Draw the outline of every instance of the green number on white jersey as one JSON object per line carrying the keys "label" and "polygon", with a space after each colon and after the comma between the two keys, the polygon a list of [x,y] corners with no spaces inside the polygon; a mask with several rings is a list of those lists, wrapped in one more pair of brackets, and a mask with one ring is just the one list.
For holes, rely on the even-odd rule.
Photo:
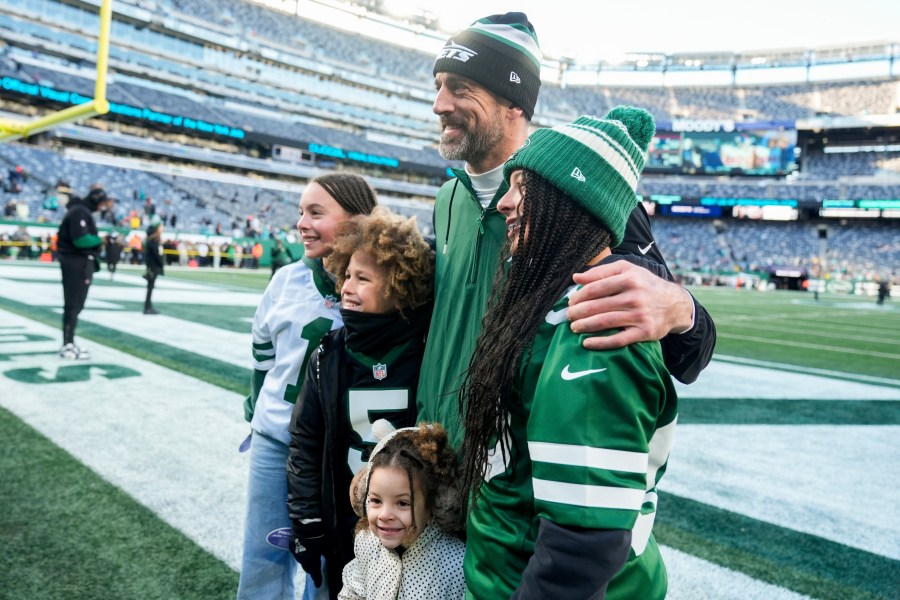
{"label": "green number on white jersey", "polygon": [[[372,431],[372,423],[380,417],[379,413],[388,412],[404,411],[409,407],[410,397],[408,388],[397,389],[348,389],[348,416],[351,426],[362,442],[376,443]],[[356,473],[366,464],[361,458],[366,445],[350,446],[348,453],[348,464],[352,473]]]}

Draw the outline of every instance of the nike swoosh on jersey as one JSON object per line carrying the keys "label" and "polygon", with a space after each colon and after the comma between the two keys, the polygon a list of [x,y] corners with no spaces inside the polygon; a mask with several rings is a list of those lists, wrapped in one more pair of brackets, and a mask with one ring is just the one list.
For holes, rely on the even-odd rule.
{"label": "nike swoosh on jersey", "polygon": [[645,255],[650,249],[654,243],[654,241],[651,241],[646,247],[642,248],[639,245],[638,249],[641,254],[641,255]]}
{"label": "nike swoosh on jersey", "polygon": [[569,367],[571,365],[566,365],[562,371],[561,374],[562,379],[567,381],[572,380],[588,375],[597,373],[602,372],[607,370],[607,368],[585,370],[583,371],[570,372]]}

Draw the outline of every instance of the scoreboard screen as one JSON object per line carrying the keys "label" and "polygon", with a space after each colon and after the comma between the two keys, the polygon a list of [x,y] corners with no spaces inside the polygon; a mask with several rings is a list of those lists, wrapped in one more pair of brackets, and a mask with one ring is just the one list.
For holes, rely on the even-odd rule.
{"label": "scoreboard screen", "polygon": [[730,174],[771,176],[786,175],[797,170],[797,130],[769,129],[752,129],[736,131],[685,131],[681,132],[659,131],[655,134],[648,148],[647,171],[689,174]]}

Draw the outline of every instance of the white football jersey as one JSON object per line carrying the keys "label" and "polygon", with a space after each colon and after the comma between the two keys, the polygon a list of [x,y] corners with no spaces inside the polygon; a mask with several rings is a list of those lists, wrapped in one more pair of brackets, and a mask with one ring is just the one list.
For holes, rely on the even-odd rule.
{"label": "white football jersey", "polygon": [[331,330],[342,326],[339,298],[334,288],[334,283],[324,269],[320,261],[305,259],[279,269],[269,284],[257,309],[253,323],[253,355],[252,368],[266,373],[254,410],[251,426],[257,432],[288,444],[290,439],[288,428],[290,417],[302,386],[308,360],[323,336]]}

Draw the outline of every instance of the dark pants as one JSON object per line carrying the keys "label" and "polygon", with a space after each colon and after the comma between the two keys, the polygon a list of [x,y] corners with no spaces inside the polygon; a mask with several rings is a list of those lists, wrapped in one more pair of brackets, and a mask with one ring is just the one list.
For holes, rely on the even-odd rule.
{"label": "dark pants", "polygon": [[59,259],[62,272],[64,301],[63,318],[63,344],[74,343],[74,336],[79,314],[84,306],[94,271],[94,264],[93,259],[86,256],[78,255],[60,254]]}
{"label": "dark pants", "polygon": [[147,286],[145,302],[144,308],[147,309],[152,308],[152,303],[151,299],[153,290],[155,285],[155,281],[158,275],[155,271],[148,270],[144,276],[147,281]]}

